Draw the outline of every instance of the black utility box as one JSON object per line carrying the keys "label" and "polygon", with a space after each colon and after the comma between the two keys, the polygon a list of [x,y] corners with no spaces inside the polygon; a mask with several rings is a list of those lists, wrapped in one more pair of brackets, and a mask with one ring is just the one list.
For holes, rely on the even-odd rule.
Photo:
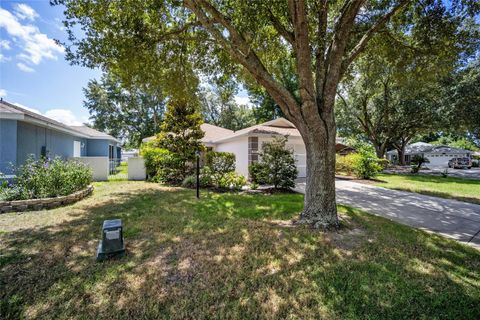
{"label": "black utility box", "polygon": [[103,224],[102,231],[102,239],[99,243],[97,249],[97,253],[96,257],[97,261],[102,261],[111,257],[116,256],[123,256],[125,253],[125,248],[123,236],[123,227],[121,219],[114,219],[112,220],[105,220]]}

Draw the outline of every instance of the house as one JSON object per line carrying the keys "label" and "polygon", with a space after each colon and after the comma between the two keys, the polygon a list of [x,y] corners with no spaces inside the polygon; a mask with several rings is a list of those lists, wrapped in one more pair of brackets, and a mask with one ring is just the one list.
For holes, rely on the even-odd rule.
{"label": "house", "polygon": [[0,99],[0,172],[8,176],[12,174],[12,165],[22,165],[31,154],[37,158],[41,156],[53,157],[58,156],[67,159],[73,157],[108,157],[112,160],[118,160],[121,154],[120,141],[107,134],[85,126],[69,126]]}
{"label": "house", "polygon": [[[473,152],[472,151],[456,148],[451,147],[443,145],[433,145],[428,143],[422,142],[418,142],[409,145],[406,147],[404,156],[405,164],[409,165],[414,155],[421,155],[428,159],[429,161],[428,165],[432,167],[448,167],[448,161],[453,158],[471,158]],[[387,159],[394,163],[398,163],[398,154],[397,150],[391,150],[386,153]]]}
{"label": "house", "polygon": [[[201,128],[205,133],[202,143],[210,150],[235,153],[236,159],[236,172],[248,178],[248,165],[259,160],[259,153],[264,142],[270,141],[275,137],[285,136],[288,138],[287,147],[293,151],[298,171],[298,177],[306,177],[306,152],[304,143],[300,133],[291,122],[283,118],[273,120],[236,131],[230,130],[209,124],[202,124]],[[338,138],[336,148],[338,152],[342,151],[346,154],[352,151],[348,146],[341,144],[342,140]],[[151,140],[155,137],[151,137],[143,139],[144,143]]]}

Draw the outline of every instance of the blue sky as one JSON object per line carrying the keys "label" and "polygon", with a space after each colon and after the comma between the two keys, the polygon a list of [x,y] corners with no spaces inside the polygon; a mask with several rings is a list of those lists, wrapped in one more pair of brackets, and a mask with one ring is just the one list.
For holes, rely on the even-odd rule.
{"label": "blue sky", "polygon": [[[48,0],[28,1],[16,1],[0,0],[0,96],[7,101],[33,110],[70,125],[77,125],[88,121],[89,115],[87,109],[83,108],[82,104],[84,97],[82,89],[90,79],[98,78],[102,75],[100,71],[77,66],[71,66],[64,58],[64,49],[54,43],[54,38],[65,42],[67,35],[62,25],[63,9],[59,6],[50,6]],[[244,104],[249,101],[245,92],[241,92],[236,98],[237,102]]]}
{"label": "blue sky", "polygon": [[71,65],[64,59],[64,49],[54,43],[54,38],[62,41],[66,39],[66,33],[61,23],[63,12],[61,7],[52,7],[47,0],[35,1],[10,1],[0,0],[0,95],[7,101],[27,107],[68,124],[78,124],[88,120],[88,111],[82,107],[83,95],[82,88],[87,85],[88,80],[100,76],[100,71]]}

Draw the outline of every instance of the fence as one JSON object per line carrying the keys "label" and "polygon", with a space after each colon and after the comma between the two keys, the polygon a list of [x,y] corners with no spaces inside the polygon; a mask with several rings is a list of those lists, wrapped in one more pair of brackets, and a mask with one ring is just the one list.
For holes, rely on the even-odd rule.
{"label": "fence", "polygon": [[144,159],[140,157],[136,157],[128,158],[128,162],[123,162],[119,159],[110,159],[107,157],[75,157],[74,159],[87,165],[92,169],[93,179],[95,181],[103,181],[110,180],[108,181],[129,180],[146,180],[146,172]]}
{"label": "fence", "polygon": [[108,157],[75,157],[74,159],[87,165],[91,168],[93,176],[92,177],[94,181],[103,181],[108,180],[108,175],[110,170],[110,166]]}

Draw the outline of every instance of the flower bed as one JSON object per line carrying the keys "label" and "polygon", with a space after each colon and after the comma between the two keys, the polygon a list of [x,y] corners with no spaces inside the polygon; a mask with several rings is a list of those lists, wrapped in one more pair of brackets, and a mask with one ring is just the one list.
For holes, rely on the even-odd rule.
{"label": "flower bed", "polygon": [[32,199],[25,200],[5,201],[0,201],[0,213],[14,212],[31,211],[56,208],[57,207],[74,203],[86,197],[91,194],[93,190],[93,186],[89,185],[84,189],[73,193],[69,195],[54,197],[50,198]]}

